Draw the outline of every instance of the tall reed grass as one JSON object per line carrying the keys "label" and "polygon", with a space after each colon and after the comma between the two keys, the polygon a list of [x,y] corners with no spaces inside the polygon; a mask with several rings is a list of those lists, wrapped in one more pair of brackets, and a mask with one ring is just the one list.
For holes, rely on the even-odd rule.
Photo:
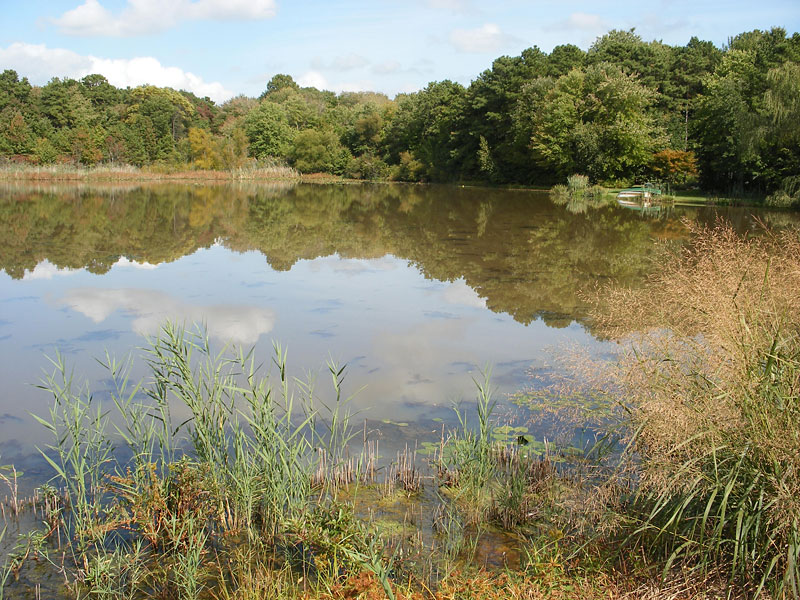
{"label": "tall reed grass", "polygon": [[[75,555],[74,583],[100,595],[113,581],[120,580],[119,596],[130,592],[121,578],[124,569],[132,586],[182,598],[197,598],[209,579],[207,553],[225,546],[228,539],[243,539],[254,548],[306,539],[322,490],[312,494],[312,477],[323,449],[333,469],[344,459],[352,436],[348,398],[342,395],[343,368],[329,364],[333,390],[331,401],[320,401],[312,382],[291,381],[286,368],[287,351],[275,345],[273,379],[262,374],[253,352],[214,350],[205,334],[167,325],[144,352],[150,375],[147,383],[131,381],[132,360],[119,362],[108,356],[103,361],[113,383],[109,399],[101,402],[84,387],[77,387],[61,356],[52,359],[53,370],[41,385],[54,396],[49,418],[36,417],[53,435],[54,443],[42,454],[57,474],[53,483],[64,490],[65,509],[58,523]],[[365,532],[352,533],[341,536],[339,554],[357,559],[370,547]],[[367,566],[376,568],[378,558],[371,554]],[[114,447],[121,442],[127,454]],[[136,572],[131,571],[131,559],[136,562]]]}
{"label": "tall reed grass", "polygon": [[665,267],[641,290],[605,289],[595,318],[608,334],[625,338],[628,350],[622,357],[614,381],[630,412],[630,446],[635,452],[637,492],[626,512],[632,529],[628,541],[661,560],[665,574],[673,567],[692,568],[703,574],[715,572],[728,577],[729,584],[756,594],[766,591],[777,597],[800,597],[800,349],[800,236],[796,230],[746,237],[737,235],[730,227],[720,225],[712,229],[696,228],[692,244],[666,260]]}
{"label": "tall reed grass", "polygon": [[[53,443],[42,452],[55,474],[38,507],[47,526],[19,542],[0,579],[16,578],[34,553],[49,560],[73,596],[124,599],[147,597],[169,598],[346,597],[355,589],[371,589],[374,597],[417,598],[422,591],[435,598],[435,588],[456,589],[449,581],[460,578],[468,586],[469,570],[490,532],[507,531],[508,552],[516,556],[516,543],[526,547],[528,559],[523,576],[539,577],[557,564],[561,578],[569,577],[562,548],[569,513],[560,509],[573,489],[554,467],[549,448],[518,439],[515,426],[499,426],[489,369],[476,380],[477,398],[474,407],[456,406],[457,425],[432,444],[431,471],[417,464],[417,449],[398,453],[396,462],[383,467],[384,485],[375,484],[377,446],[369,443],[364,429],[366,454],[355,460],[349,452],[356,433],[342,366],[327,364],[328,388],[318,389],[314,378],[301,381],[288,376],[286,350],[276,344],[268,370],[251,351],[213,347],[202,330],[190,331],[167,324],[142,352],[145,379],[131,376],[142,363],[105,356],[101,361],[108,373],[109,389],[101,398],[80,384],[57,354],[41,386],[53,396],[51,411],[37,420],[52,433]],[[395,502],[408,505],[401,524],[375,515]],[[372,484],[375,502],[357,514],[357,493]]]}
{"label": "tall reed grass", "polygon": [[241,166],[228,170],[210,170],[194,169],[189,165],[153,165],[142,167],[123,164],[103,164],[89,167],[71,164],[39,165],[30,165],[10,163],[0,165],[0,180],[23,181],[148,181],[171,180],[209,181],[280,180],[298,180],[302,177],[299,172],[287,165],[271,161],[258,161],[254,159]]}

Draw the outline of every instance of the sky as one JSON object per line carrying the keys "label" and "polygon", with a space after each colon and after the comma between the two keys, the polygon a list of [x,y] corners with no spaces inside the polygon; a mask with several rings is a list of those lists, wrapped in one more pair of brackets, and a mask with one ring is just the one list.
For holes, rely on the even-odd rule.
{"label": "sky", "polygon": [[505,0],[0,0],[0,70],[13,69],[39,86],[54,77],[78,78],[90,73],[102,73],[117,87],[150,84],[188,90],[221,103],[235,95],[260,96],[273,74],[287,73],[302,85],[335,91],[379,91],[391,96],[420,89],[430,82],[448,79],[467,85],[501,55],[515,55],[534,45],[549,53],[555,45],[570,43],[585,49],[609,29],[634,29],[644,39],[684,46],[693,35],[722,47],[731,36],[754,29],[785,28],[790,34],[800,30],[800,0],[595,0],[589,1]]}

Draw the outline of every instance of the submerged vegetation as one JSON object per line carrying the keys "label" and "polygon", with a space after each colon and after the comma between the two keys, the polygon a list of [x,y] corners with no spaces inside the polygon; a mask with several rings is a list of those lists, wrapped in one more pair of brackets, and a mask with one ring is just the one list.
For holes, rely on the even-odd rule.
{"label": "submerged vegetation", "polygon": [[[377,92],[336,93],[298,85],[288,74],[274,75],[259,98],[236,97],[220,105],[188,92],[147,85],[128,89],[115,88],[104,76],[95,73],[78,80],[55,78],[43,86],[31,86],[25,75],[7,69],[0,76],[0,178],[59,176],[63,171],[20,169],[19,164],[132,165],[163,171],[237,171],[254,159],[289,166],[302,173],[320,172],[366,180],[453,181],[552,185],[579,171],[610,187],[633,183],[634,178],[660,179],[670,186],[698,184],[711,193],[769,199],[773,205],[790,206],[798,204],[800,165],[797,94],[800,87],[800,34],[777,28],[740,33],[721,49],[694,37],[684,46],[670,46],[659,41],[644,41],[633,31],[613,30],[598,38],[586,51],[569,44],[556,46],[549,54],[533,46],[515,57],[501,56],[467,86],[447,80],[429,83],[422,91],[390,98]],[[273,171],[250,170],[247,177],[273,177]]]}

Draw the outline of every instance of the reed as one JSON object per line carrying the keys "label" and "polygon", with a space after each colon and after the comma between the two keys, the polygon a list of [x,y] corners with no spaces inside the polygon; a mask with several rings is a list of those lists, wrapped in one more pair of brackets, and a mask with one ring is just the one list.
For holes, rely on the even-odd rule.
{"label": "reed", "polygon": [[[525,448],[497,423],[490,369],[474,380],[477,392],[474,407],[456,406],[458,426],[443,435],[432,460],[439,477],[428,477],[418,462],[417,449],[406,448],[385,468],[378,469],[378,446],[366,430],[353,427],[352,395],[345,393],[345,369],[332,362],[327,365],[328,389],[319,390],[313,378],[301,382],[288,376],[286,349],[275,344],[269,369],[262,367],[253,351],[214,347],[203,330],[188,330],[167,324],[141,353],[148,377],[134,381],[135,356],[119,361],[107,355],[100,361],[109,373],[110,389],[102,402],[75,379],[58,354],[42,383],[54,399],[49,415],[38,419],[53,435],[53,444],[43,451],[56,477],[37,494],[33,505],[48,525],[29,541],[21,540],[8,572],[15,577],[38,549],[59,544],[61,563],[51,562],[75,597],[130,598],[146,597],[193,598],[319,597],[343,592],[362,575],[385,597],[413,597],[416,591],[435,588],[473,560],[489,524],[519,532],[534,526],[546,511],[534,510],[536,501],[555,502],[547,491],[557,477],[548,460]],[[402,525],[388,523],[371,509],[367,518],[355,511],[360,486],[378,488],[377,475],[382,473],[385,503],[407,503]],[[350,455],[357,432],[363,432],[361,456]],[[423,512],[432,495],[438,508],[431,514]],[[380,499],[379,489],[364,493]]]}
{"label": "reed", "polygon": [[[314,548],[309,562],[301,561],[302,568],[324,574],[322,582],[336,580],[343,564],[349,571],[367,568],[388,585],[382,546],[367,541],[375,537],[337,504],[328,505],[325,492],[374,474],[377,448],[365,443],[365,454],[357,461],[349,456],[349,445],[355,435],[349,403],[352,397],[343,393],[345,369],[330,362],[331,399],[317,392],[314,381],[291,380],[287,373],[285,348],[274,346],[273,371],[263,375],[253,351],[214,349],[204,331],[190,331],[168,324],[144,351],[144,362],[150,373],[145,383],[131,381],[133,359],[119,361],[107,355],[102,361],[112,381],[109,400],[101,404],[84,385],[79,387],[59,354],[52,361],[53,370],[40,385],[54,397],[49,417],[36,417],[53,435],[54,443],[42,453],[56,474],[43,496],[50,533],[63,534],[72,565],[68,579],[78,594],[83,590],[105,597],[125,597],[156,589],[163,595],[189,599],[200,596],[211,580],[209,553],[230,552],[232,539],[266,557],[278,547]],[[118,452],[117,445],[127,448],[127,454]],[[173,414],[189,414],[177,420]]]}
{"label": "reed", "polygon": [[16,164],[12,163],[0,165],[0,180],[25,181],[205,181],[203,182],[260,180],[271,181],[295,181],[301,178],[300,173],[288,166],[277,162],[252,160],[242,166],[227,170],[212,170],[194,169],[187,164],[140,167],[123,164],[105,164],[89,167],[71,164],[37,165]]}
{"label": "reed", "polygon": [[638,490],[624,514],[631,526],[628,541],[661,562],[665,576],[675,566],[698,571],[702,577],[716,573],[727,578],[730,585],[758,594],[765,591],[777,597],[800,597],[800,431],[800,268],[800,235],[794,230],[743,238],[724,225],[711,229],[695,229],[693,243],[666,262],[666,267],[641,290],[606,290],[596,317],[610,335],[627,334],[627,350],[620,359],[614,380],[629,412],[630,440]]}
{"label": "reed", "polygon": [[573,174],[567,178],[567,186],[570,192],[574,194],[582,193],[589,188],[589,177],[585,175],[579,174]]}

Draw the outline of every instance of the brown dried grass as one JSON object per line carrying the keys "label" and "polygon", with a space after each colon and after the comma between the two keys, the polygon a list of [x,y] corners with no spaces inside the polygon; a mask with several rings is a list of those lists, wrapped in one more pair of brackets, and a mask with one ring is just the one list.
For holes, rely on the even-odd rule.
{"label": "brown dried grass", "polygon": [[597,302],[594,319],[604,333],[621,341],[623,351],[611,373],[615,389],[630,411],[628,430],[635,455],[640,497],[650,502],[650,512],[633,537],[658,545],[671,561],[686,559],[707,569],[720,567],[739,583],[767,587],[778,593],[797,593],[800,502],[800,246],[798,230],[764,231],[758,236],[741,236],[722,224],[714,228],[693,228],[693,243],[670,256],[645,287],[636,290],[605,288]]}

